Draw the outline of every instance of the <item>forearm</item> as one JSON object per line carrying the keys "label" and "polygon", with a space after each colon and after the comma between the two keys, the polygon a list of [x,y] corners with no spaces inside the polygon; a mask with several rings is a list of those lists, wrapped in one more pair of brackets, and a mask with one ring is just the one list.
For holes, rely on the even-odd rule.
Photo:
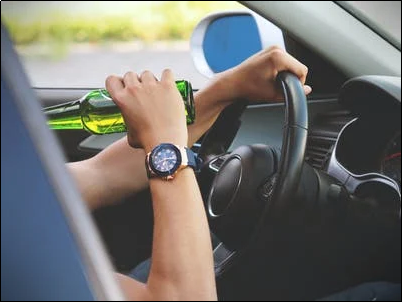
{"label": "forearm", "polygon": [[200,90],[194,95],[196,116],[194,124],[190,125],[188,128],[188,146],[191,147],[213,124],[223,109],[235,100],[233,84],[229,79],[231,70],[219,75],[207,85],[204,89]]}
{"label": "forearm", "polygon": [[177,174],[174,180],[166,182],[160,179],[150,180],[150,188],[153,196],[154,218],[154,236],[151,269],[147,284],[142,283],[121,274],[116,274],[127,300],[148,300],[152,301],[159,300],[195,300],[199,301],[208,300],[217,300],[212,250],[207,220],[199,190],[197,188],[196,180],[193,172],[188,168]]}
{"label": "forearm", "polygon": [[126,138],[123,138],[113,144],[94,157],[84,161],[66,164],[75,179],[78,187],[84,199],[90,208],[94,209],[104,205],[113,204],[121,200],[129,195],[144,189],[148,184],[145,168],[145,154],[143,149],[135,149],[129,146]]}
{"label": "forearm", "polygon": [[[91,209],[116,202],[131,194],[135,193],[148,187],[148,182],[144,166],[145,154],[142,149],[134,149],[128,145],[126,138],[122,138],[108,147],[90,160],[68,164],[69,169],[73,175],[85,200]],[[195,94],[195,105],[196,115],[195,124],[188,126],[188,146],[192,146],[212,125],[222,110],[233,100],[229,93],[233,88],[224,86],[230,84],[230,81],[223,81],[221,75],[205,88]]]}
{"label": "forearm", "polygon": [[216,294],[212,252],[209,230],[201,196],[199,192],[194,174],[191,169],[187,168],[178,173],[173,181],[166,181],[155,179],[150,181],[150,187],[153,199],[154,213],[154,236],[151,271],[147,287],[153,298],[157,300],[166,296],[176,300],[216,300]]}

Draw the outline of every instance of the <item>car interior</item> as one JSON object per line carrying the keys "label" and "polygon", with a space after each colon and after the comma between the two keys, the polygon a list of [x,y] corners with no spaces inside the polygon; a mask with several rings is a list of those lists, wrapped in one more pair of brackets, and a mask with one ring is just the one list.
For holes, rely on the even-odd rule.
{"label": "car interior", "polygon": [[[355,76],[306,42],[295,32],[288,28],[282,32],[286,51],[309,67],[307,82],[313,87],[313,94],[306,99],[300,84],[293,74],[283,73],[278,76],[278,84],[283,90],[286,102],[260,103],[238,102],[225,109],[211,128],[192,148],[205,162],[197,176],[210,225],[214,249],[215,271],[220,300],[308,300],[319,299],[366,282],[382,281],[401,284],[401,75],[367,74]],[[126,275],[150,257],[152,248],[153,218],[152,204],[149,189],[124,199],[119,205],[97,209],[92,215],[106,248],[107,254],[116,270]],[[84,130],[53,130],[64,154],[65,161],[78,161],[90,158],[126,134],[120,133],[99,136],[91,135]],[[90,89],[63,89],[33,88],[42,108],[78,98]],[[249,7],[264,15],[263,6],[245,3]]]}

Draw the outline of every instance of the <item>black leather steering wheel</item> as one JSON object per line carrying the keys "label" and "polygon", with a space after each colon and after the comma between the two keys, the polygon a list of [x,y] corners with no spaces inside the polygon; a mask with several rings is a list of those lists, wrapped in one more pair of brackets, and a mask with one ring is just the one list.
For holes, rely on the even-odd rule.
{"label": "black leather steering wheel", "polygon": [[308,128],[308,114],[306,97],[302,85],[296,76],[288,72],[282,72],[277,75],[278,84],[282,87],[286,105],[286,112],[283,133],[283,142],[281,152],[272,147],[265,145],[249,145],[239,147],[229,154],[220,155],[209,162],[207,169],[211,172],[212,169],[216,175],[209,192],[207,200],[207,213],[212,231],[230,251],[241,250],[258,230],[265,221],[282,216],[292,204],[292,196],[296,194],[303,167]]}

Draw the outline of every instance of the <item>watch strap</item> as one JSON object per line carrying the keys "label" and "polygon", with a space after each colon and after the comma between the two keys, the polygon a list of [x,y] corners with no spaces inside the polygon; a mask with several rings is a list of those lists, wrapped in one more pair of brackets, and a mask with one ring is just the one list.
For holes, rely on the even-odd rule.
{"label": "watch strap", "polygon": [[195,172],[199,172],[199,171],[201,167],[202,161],[190,148],[184,147],[184,148],[186,152],[188,162],[187,165],[193,168]]}

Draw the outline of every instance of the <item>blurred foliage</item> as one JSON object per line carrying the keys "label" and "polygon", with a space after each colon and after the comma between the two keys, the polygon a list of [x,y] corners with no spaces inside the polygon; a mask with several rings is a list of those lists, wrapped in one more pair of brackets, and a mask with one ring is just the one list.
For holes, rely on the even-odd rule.
{"label": "blurred foliage", "polygon": [[84,42],[99,43],[111,41],[130,41],[139,40],[149,42],[160,40],[173,40],[188,39],[197,23],[208,13],[219,10],[236,9],[242,7],[234,1],[149,1],[144,4],[136,6],[135,10],[129,12],[125,11],[117,15],[99,14],[98,12],[81,14],[73,14],[61,9],[56,11],[47,11],[33,19],[23,15],[19,16],[8,16],[2,13],[2,20],[6,25],[16,45],[26,45],[36,43],[46,43],[56,45],[62,52],[71,42],[80,43]]}

